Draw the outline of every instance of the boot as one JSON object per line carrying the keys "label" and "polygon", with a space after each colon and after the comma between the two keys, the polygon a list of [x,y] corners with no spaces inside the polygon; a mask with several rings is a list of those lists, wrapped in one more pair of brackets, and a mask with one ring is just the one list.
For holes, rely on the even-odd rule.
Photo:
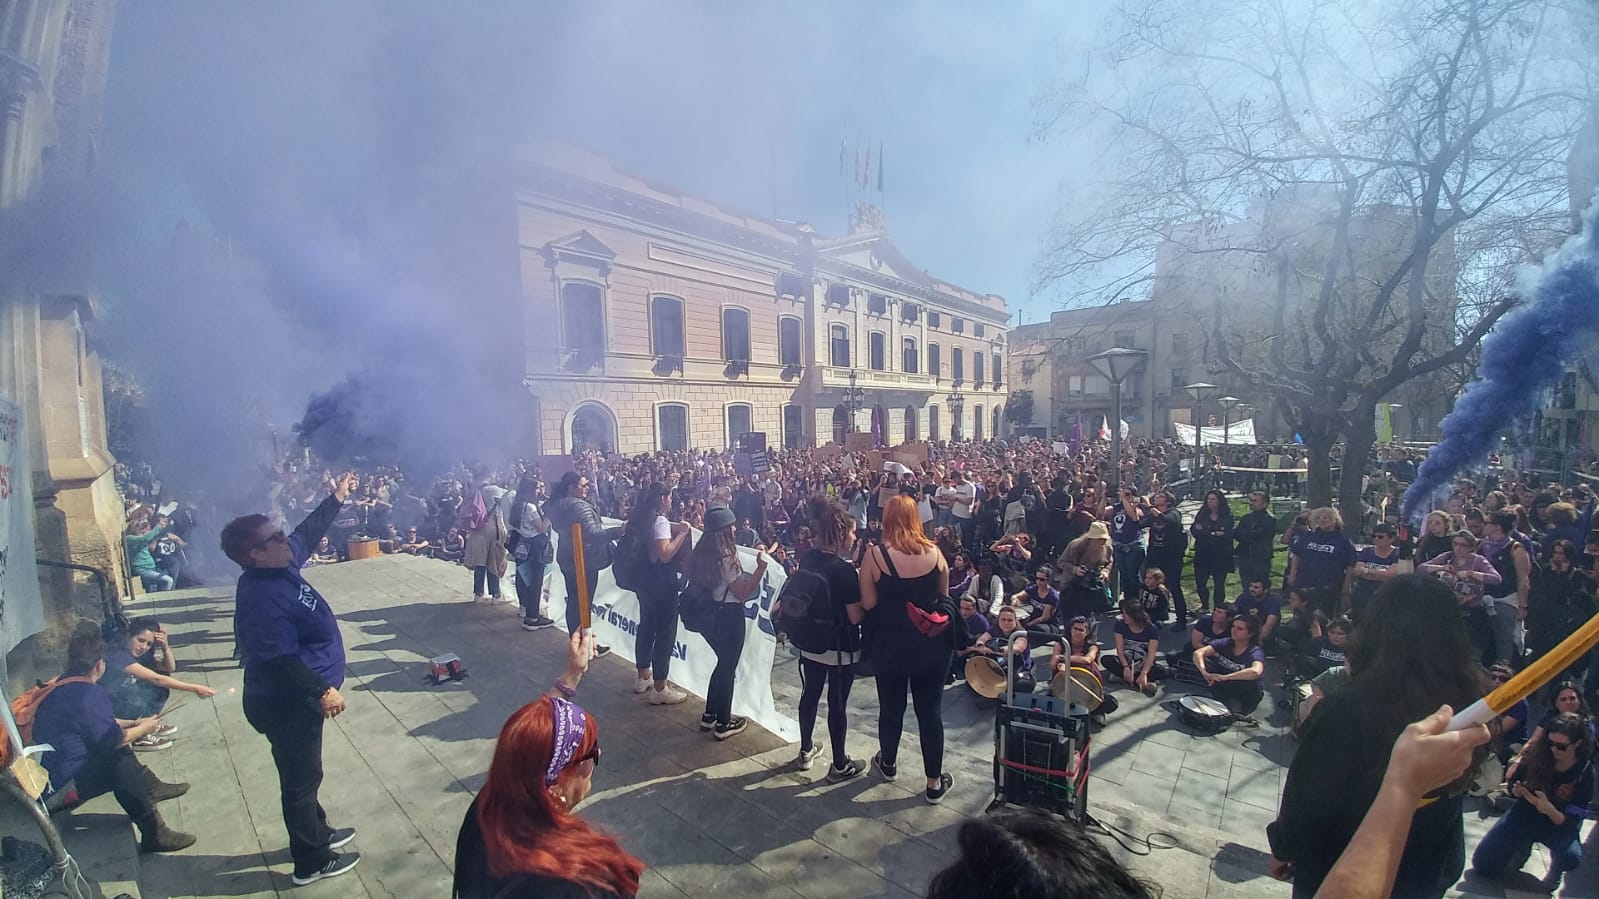
{"label": "boot", "polygon": [[152,802],[158,803],[179,797],[187,793],[191,786],[187,783],[165,783],[152,771],[146,767],[142,774],[142,782],[148,793]]}
{"label": "boot", "polygon": [[197,841],[195,836],[170,829],[157,811],[152,811],[137,822],[141,833],[140,851],[156,853],[177,851],[189,847]]}

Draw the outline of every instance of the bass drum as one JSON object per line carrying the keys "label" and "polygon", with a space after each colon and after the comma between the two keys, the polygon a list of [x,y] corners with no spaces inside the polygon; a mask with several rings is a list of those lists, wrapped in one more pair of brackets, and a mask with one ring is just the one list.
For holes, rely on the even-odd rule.
{"label": "bass drum", "polygon": [[1067,701],[1069,706],[1080,706],[1095,714],[1107,714],[1114,711],[1119,707],[1114,699],[1107,697],[1100,672],[1094,668],[1073,665],[1068,671],[1058,671],[1051,683],[1051,695]]}
{"label": "bass drum", "polygon": [[966,662],[964,670],[965,680],[974,693],[987,700],[999,700],[1004,696],[1006,689],[1006,675],[1002,667],[993,659],[981,656],[974,656]]}

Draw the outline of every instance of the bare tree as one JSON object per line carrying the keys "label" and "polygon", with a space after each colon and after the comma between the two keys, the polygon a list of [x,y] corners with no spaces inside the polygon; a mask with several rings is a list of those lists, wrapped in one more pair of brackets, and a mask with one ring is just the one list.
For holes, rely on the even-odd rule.
{"label": "bare tree", "polygon": [[1358,512],[1364,464],[1375,443],[1375,408],[1402,387],[1438,380],[1472,362],[1477,345],[1516,301],[1511,290],[1515,267],[1558,243],[1567,221],[1566,156],[1592,92],[1590,62],[1573,34],[1591,26],[1592,8],[1579,0],[1423,0],[1410,4],[1316,0],[1133,0],[1118,11],[1108,67],[1052,86],[1041,102],[1044,137],[1096,140],[1105,157],[1099,190],[1060,213],[1036,272],[1036,287],[1073,289],[1081,302],[1098,303],[1139,291],[1206,322],[1209,358],[1269,394],[1310,452],[1310,501],[1321,505],[1334,497],[1331,448],[1344,444],[1338,505]]}

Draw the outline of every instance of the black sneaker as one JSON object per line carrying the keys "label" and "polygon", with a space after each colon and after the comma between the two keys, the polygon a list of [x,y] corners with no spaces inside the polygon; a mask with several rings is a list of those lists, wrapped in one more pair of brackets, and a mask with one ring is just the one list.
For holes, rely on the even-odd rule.
{"label": "black sneaker", "polygon": [[356,834],[355,828],[351,827],[334,829],[329,839],[329,849],[339,849],[353,840]]}
{"label": "black sneaker", "polygon": [[713,730],[716,725],[715,716],[710,713],[706,713],[702,715],[699,724],[699,730],[703,732],[708,732]]}
{"label": "black sneaker", "polygon": [[545,616],[540,615],[533,617],[524,617],[522,625],[524,630],[533,631],[553,627],[555,623],[553,620]]}
{"label": "black sneaker", "polygon": [[936,805],[941,803],[952,786],[953,780],[951,775],[947,773],[940,774],[938,787],[926,789],[925,796],[927,803]]}
{"label": "black sneaker", "polygon": [[855,760],[847,760],[842,768],[831,765],[825,779],[830,783],[838,783],[852,779],[864,773],[865,767]]}
{"label": "black sneaker", "polygon": [[336,854],[319,868],[304,874],[297,871],[293,874],[292,881],[297,886],[307,885],[323,879],[338,876],[351,870],[359,864],[360,858],[359,853]]}
{"label": "black sneaker", "polygon": [[894,781],[897,777],[897,765],[886,764],[883,762],[881,752],[873,755],[871,762],[871,766],[876,769],[883,778],[888,781]]}
{"label": "black sneaker", "polygon": [[747,721],[744,717],[732,716],[727,723],[718,723],[714,729],[714,736],[718,741],[725,740],[743,732],[747,726]]}
{"label": "black sneaker", "polygon": [[611,653],[611,646],[600,644],[596,644],[594,659],[603,658]]}

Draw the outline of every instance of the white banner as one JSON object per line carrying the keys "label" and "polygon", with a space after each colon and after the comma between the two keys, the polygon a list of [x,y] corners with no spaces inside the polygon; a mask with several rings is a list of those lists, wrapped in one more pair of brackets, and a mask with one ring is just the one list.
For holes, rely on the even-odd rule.
{"label": "white banner", "polygon": [[0,672],[4,669],[3,656],[23,640],[44,629],[44,615],[35,559],[35,529],[27,439],[22,429],[24,420],[18,406],[8,399],[0,396]]}
{"label": "white banner", "polygon": [[[1228,444],[1251,445],[1257,442],[1253,420],[1247,419],[1232,423],[1226,428],[1225,440],[1223,429],[1219,426],[1214,427],[1206,426],[1201,429],[1201,437],[1205,444]],[[1191,447],[1195,441],[1195,431],[1192,425],[1173,422],[1178,442]]]}
{"label": "white banner", "polygon": [[[733,713],[746,717],[789,742],[799,741],[798,721],[777,710],[771,688],[771,672],[778,652],[769,610],[787,578],[781,566],[770,558],[759,593],[745,603],[746,639],[736,672]],[[600,573],[591,608],[591,622],[597,642],[611,646],[614,655],[636,664],[634,645],[640,608],[635,593],[617,587],[610,567]],[[669,680],[702,699],[718,659],[702,637],[679,624]],[[556,565],[551,565],[549,614],[564,631],[565,583]],[[759,554],[755,550],[739,547],[740,563],[746,571],[754,571]],[[701,531],[693,530],[695,543],[701,536]],[[621,524],[613,520],[605,521],[608,526]]]}

